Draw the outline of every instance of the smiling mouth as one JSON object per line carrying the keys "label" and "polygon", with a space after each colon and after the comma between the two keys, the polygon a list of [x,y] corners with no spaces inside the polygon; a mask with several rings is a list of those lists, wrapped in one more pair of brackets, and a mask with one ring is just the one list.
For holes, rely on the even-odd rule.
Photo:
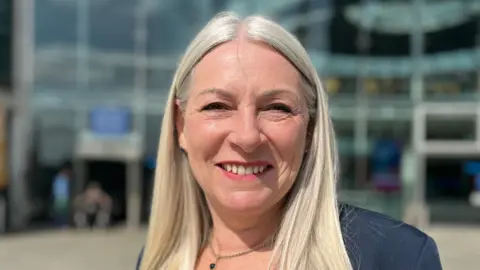
{"label": "smiling mouth", "polygon": [[217,166],[224,170],[224,171],[238,175],[258,175],[264,173],[269,170],[273,168],[273,166],[269,165],[263,165],[249,166],[233,164],[217,164]]}

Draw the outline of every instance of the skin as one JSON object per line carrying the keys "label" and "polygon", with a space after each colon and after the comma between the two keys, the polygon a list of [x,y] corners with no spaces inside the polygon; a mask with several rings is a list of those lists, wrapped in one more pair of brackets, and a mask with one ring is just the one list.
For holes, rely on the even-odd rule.
{"label": "skin", "polygon": [[[305,151],[308,120],[307,104],[301,88],[301,77],[295,67],[279,53],[266,45],[242,38],[221,45],[209,52],[196,66],[191,79],[189,97],[184,108],[177,107],[176,124],[180,145],[187,153],[192,172],[205,194],[213,221],[212,246],[217,254],[230,254],[243,251],[264,241],[270,236],[280,222],[284,198],[294,183],[303,159]],[[255,178],[247,181],[230,179],[217,164],[228,161],[245,162],[265,161],[271,164],[272,168]],[[271,256],[269,248],[218,262],[218,269],[249,269],[267,266]],[[197,262],[198,269],[209,269],[208,265],[215,259],[209,247],[204,247]]]}

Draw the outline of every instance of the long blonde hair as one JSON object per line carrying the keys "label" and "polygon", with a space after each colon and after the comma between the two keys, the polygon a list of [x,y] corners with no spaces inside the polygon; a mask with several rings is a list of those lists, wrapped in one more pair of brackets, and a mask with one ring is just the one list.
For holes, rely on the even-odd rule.
{"label": "long blonde hair", "polygon": [[198,254],[208,235],[210,228],[210,215],[202,192],[192,175],[186,157],[179,147],[175,126],[175,112],[176,100],[187,101],[189,76],[200,59],[213,48],[236,38],[241,27],[245,29],[248,38],[268,44],[282,54],[298,69],[304,80],[303,89],[309,102],[311,129],[310,147],[303,161],[302,169],[288,197],[284,215],[274,248],[275,265],[278,269],[295,270],[315,269],[348,270],[352,268],[342,237],[336,193],[337,169],[337,152],[332,124],[328,114],[327,98],[315,69],[306,51],[295,37],[277,24],[261,16],[252,16],[242,19],[230,12],[221,12],[210,21],[189,45],[177,69],[170,91],[164,115],[159,145],[153,199],[147,240],[141,265],[142,270],[155,270],[159,269],[186,270],[194,269]]}

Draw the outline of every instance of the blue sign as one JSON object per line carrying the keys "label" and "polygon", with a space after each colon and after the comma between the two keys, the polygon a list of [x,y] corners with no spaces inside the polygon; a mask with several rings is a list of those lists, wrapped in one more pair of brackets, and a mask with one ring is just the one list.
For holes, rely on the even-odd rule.
{"label": "blue sign", "polygon": [[93,109],[90,113],[90,123],[89,127],[91,131],[97,135],[105,135],[114,136],[125,135],[129,133],[131,129],[131,113],[129,109],[124,107],[100,107]]}
{"label": "blue sign", "polygon": [[475,175],[480,174],[480,162],[474,161],[469,161],[464,164],[463,169],[464,173],[471,175]]}

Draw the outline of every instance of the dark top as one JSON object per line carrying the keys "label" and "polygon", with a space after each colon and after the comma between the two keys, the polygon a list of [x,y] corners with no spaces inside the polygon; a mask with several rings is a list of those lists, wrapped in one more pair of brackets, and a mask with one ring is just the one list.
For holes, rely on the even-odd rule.
{"label": "dark top", "polygon": [[437,247],[433,239],[424,233],[414,227],[381,214],[348,205],[343,205],[341,212],[341,223],[344,241],[352,264],[354,269],[365,270],[441,270],[442,268]]}
{"label": "dark top", "polygon": [[[433,239],[424,233],[414,227],[381,214],[348,205],[342,205],[340,217],[345,244],[354,270],[441,270],[442,268],[437,247]],[[140,262],[142,257],[141,252],[137,264],[137,270],[139,269]]]}

